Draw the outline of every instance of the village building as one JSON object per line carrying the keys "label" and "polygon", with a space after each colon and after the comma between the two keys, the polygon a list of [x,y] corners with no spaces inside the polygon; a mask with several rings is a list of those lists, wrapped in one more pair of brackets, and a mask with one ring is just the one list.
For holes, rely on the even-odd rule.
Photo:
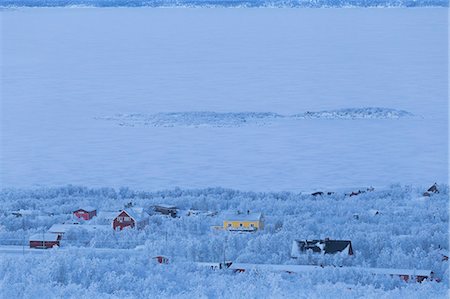
{"label": "village building", "polygon": [[434,183],[427,191],[423,193],[423,197],[424,196],[430,197],[433,193],[439,193],[439,191],[437,183]]}
{"label": "village building", "polygon": [[141,209],[132,208],[130,209],[125,209],[119,212],[112,222],[112,226],[114,230],[121,230],[127,227],[132,228],[140,229],[144,227],[148,224],[148,215]]}
{"label": "village building", "polygon": [[264,225],[264,221],[262,213],[258,212],[252,212],[248,211],[245,213],[237,212],[239,213],[229,214],[225,215],[223,222],[223,229],[231,231],[246,231],[250,232],[255,231],[259,229],[263,229]]}
{"label": "village building", "polygon": [[161,264],[167,264],[169,263],[169,259],[167,257],[159,255],[160,256],[154,256],[153,259],[156,263]]}
{"label": "village building", "polygon": [[95,208],[88,206],[87,207],[83,207],[79,209],[74,211],[73,214],[77,218],[86,220],[86,221],[91,219],[97,215],[97,212]]}
{"label": "village building", "polygon": [[153,208],[155,212],[165,215],[169,215],[172,217],[176,217],[177,215],[178,209],[176,206],[164,204],[157,204],[159,205],[154,205]]}
{"label": "village building", "polygon": [[324,240],[297,240],[293,241],[291,252],[291,258],[297,258],[301,255],[306,253],[310,251],[314,253],[330,254],[334,254],[340,252],[344,252],[349,255],[353,255],[353,251],[351,241],[345,240],[331,240],[327,238]]}
{"label": "village building", "polygon": [[57,234],[49,233],[39,233],[41,234],[36,234],[31,236],[29,239],[29,247],[32,248],[46,249],[55,247],[56,246],[60,246],[61,235]]}

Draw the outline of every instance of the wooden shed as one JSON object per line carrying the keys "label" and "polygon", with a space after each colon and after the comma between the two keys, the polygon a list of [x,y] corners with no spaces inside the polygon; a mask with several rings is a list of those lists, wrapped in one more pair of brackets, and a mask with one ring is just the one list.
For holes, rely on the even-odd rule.
{"label": "wooden shed", "polygon": [[167,257],[159,255],[160,256],[154,256],[153,259],[156,263],[161,264],[167,264],[169,263],[169,259]]}
{"label": "wooden shed", "polygon": [[41,234],[36,234],[31,236],[29,239],[29,246],[30,248],[34,248],[45,249],[52,248],[55,246],[60,246],[61,235],[60,234],[48,233],[39,233]]}
{"label": "wooden shed", "polygon": [[95,208],[91,207],[83,207],[76,210],[72,214],[76,217],[80,219],[89,220],[96,216],[97,214],[97,212]]}

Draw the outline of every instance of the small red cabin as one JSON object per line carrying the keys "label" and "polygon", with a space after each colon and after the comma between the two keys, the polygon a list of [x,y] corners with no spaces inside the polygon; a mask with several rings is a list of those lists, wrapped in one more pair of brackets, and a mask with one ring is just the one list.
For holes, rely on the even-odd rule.
{"label": "small red cabin", "polygon": [[116,230],[118,229],[121,230],[126,227],[135,228],[139,229],[142,228],[148,224],[148,219],[143,211],[139,211],[134,209],[126,209],[124,210],[123,210],[113,219],[112,224],[113,229]]}
{"label": "small red cabin", "polygon": [[78,218],[80,219],[89,220],[93,218],[93,217],[97,215],[97,212],[95,208],[91,207],[83,207],[73,212],[73,215]]}
{"label": "small red cabin", "polygon": [[45,249],[52,248],[55,246],[60,246],[61,235],[57,234],[49,233],[45,233],[41,234],[36,234],[30,237],[29,240],[29,244],[30,248],[34,248]]}
{"label": "small red cabin", "polygon": [[167,257],[161,256],[156,256],[152,258],[158,263],[161,264],[167,264],[169,263],[169,259]]}

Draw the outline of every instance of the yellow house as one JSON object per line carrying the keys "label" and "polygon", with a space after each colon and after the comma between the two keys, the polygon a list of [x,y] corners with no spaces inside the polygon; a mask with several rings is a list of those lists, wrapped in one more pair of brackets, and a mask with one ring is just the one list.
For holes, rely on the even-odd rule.
{"label": "yellow house", "polygon": [[251,213],[248,211],[247,213],[243,213],[229,214],[225,216],[223,223],[223,229],[231,231],[255,231],[259,229],[263,229],[264,221],[262,213]]}

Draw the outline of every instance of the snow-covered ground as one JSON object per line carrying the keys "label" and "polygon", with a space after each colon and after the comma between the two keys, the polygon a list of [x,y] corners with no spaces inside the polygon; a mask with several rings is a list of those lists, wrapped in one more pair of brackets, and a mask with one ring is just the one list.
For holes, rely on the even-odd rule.
{"label": "snow-covered ground", "polygon": [[[244,190],[301,190],[326,187],[387,186],[392,183],[421,184],[447,181],[448,158],[447,95],[447,10],[443,8],[393,9],[242,9],[62,8],[53,8],[2,10],[2,76],[0,185],[21,187],[78,184],[93,186],[127,186],[148,190],[174,187],[197,188],[219,186]],[[366,107],[382,107],[407,111],[416,117],[395,119],[325,119],[311,117],[296,121],[275,121],[263,126],[118,126],[116,122],[98,121],[98,117],[110,117],[116,115],[166,115],[175,112],[209,111],[213,113],[269,112],[283,115]],[[187,123],[202,123],[202,116],[198,116]]]}
{"label": "snow-covered ground", "polygon": [[[91,293],[94,298],[123,296],[129,298],[146,297],[261,298],[342,298],[375,298],[445,298],[448,288],[448,261],[443,260],[444,255],[448,256],[448,186],[441,185],[439,194],[422,198],[424,187],[395,186],[350,197],[343,192],[322,196],[286,192],[272,193],[246,192],[222,189],[171,190],[155,192],[141,192],[128,189],[91,189],[83,187],[45,188],[34,190],[5,190],[0,193],[1,220],[0,227],[0,297],[30,298],[51,288],[56,297],[71,297],[70,291],[78,295]],[[136,205],[147,209],[153,205],[163,203],[175,205],[182,210],[191,209],[220,212],[215,216],[180,214],[179,218],[153,214],[146,229],[138,231],[129,230],[114,233],[111,229],[92,231],[80,229],[64,234],[60,249],[47,250],[29,249],[20,246],[29,236],[46,230],[70,216],[70,212],[82,205],[94,205],[101,211],[118,210],[131,201]],[[318,255],[308,254],[292,260],[290,254],[293,240],[326,238],[351,240],[354,254]],[[229,232],[210,229],[215,225],[221,225],[224,215],[237,210],[263,212],[265,220],[265,229],[254,233]],[[245,264],[258,264],[258,270],[239,273],[198,268],[197,262],[221,262],[225,259],[233,261],[237,266]],[[443,281],[405,282],[397,276],[372,275],[378,269],[383,272],[406,273],[422,270],[432,271]],[[16,210],[18,205],[28,209],[39,207],[54,212],[54,216],[38,219],[32,216],[16,217],[8,212]],[[308,271],[289,275],[272,269],[298,269],[288,265],[324,265],[324,271]],[[169,265],[156,265],[151,258],[158,255],[169,256]],[[256,266],[246,265],[247,270]],[[86,227],[89,222],[77,226]]]}

